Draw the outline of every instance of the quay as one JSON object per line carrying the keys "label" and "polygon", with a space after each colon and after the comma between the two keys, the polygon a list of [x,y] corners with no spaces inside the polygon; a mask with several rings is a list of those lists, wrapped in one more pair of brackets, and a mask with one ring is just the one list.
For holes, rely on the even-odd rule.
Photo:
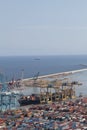
{"label": "quay", "polygon": [[[55,74],[43,75],[43,76],[40,76],[39,74],[36,75],[36,77],[26,78],[24,79],[23,77],[19,82],[22,82],[20,84],[22,83],[22,87],[24,83],[24,86],[26,86],[29,87],[30,86],[31,87],[31,86],[34,87],[34,86],[36,87],[39,85],[40,86],[39,84],[44,81],[47,81],[47,79],[49,80],[50,79],[50,80],[55,80],[55,79],[63,80],[64,77],[64,80],[65,80],[66,76],[68,76],[74,74],[74,73],[79,73],[79,72],[87,71],[86,67],[85,69],[80,69],[80,70],[73,70],[73,71],[68,71],[68,72],[54,73]],[[61,77],[61,79],[60,78]],[[15,81],[16,82],[16,81]],[[38,85],[37,85],[38,84]],[[20,85],[21,86],[21,85]]]}

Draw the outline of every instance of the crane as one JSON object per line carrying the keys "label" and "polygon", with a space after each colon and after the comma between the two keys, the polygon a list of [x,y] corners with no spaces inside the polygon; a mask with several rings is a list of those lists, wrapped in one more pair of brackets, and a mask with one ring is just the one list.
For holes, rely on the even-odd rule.
{"label": "crane", "polygon": [[39,75],[39,72],[37,72],[33,77],[33,82],[34,80],[33,85],[35,85]]}
{"label": "crane", "polygon": [[5,78],[3,74],[4,73],[0,73],[0,82],[2,87],[1,88],[2,93],[3,92],[8,91],[8,89],[9,89],[7,84],[5,80]]}

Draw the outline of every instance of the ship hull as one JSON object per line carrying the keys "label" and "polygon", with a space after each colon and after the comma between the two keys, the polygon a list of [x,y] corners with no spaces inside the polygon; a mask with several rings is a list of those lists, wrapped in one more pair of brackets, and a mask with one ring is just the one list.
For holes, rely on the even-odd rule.
{"label": "ship hull", "polygon": [[40,104],[40,100],[33,100],[35,101],[29,100],[30,101],[24,100],[19,100],[20,107],[21,106],[30,105],[35,104],[33,105],[38,104]]}

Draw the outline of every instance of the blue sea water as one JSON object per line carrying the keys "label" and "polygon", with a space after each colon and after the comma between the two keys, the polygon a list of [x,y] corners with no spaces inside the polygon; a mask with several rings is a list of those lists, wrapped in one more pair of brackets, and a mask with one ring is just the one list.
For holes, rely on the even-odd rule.
{"label": "blue sea water", "polygon": [[[81,69],[86,68],[87,67],[83,65],[87,65],[87,56],[85,55],[80,55],[78,56],[18,56],[0,57],[0,72],[4,74],[6,76],[7,80],[11,80],[14,76],[15,79],[18,79],[22,77],[23,76],[23,78],[27,78],[32,77],[39,72],[39,75],[43,75],[55,73],[61,72],[65,72],[67,71]],[[22,74],[23,71],[23,75]]]}
{"label": "blue sea water", "polygon": [[[28,78],[32,77],[39,72],[39,74],[40,76],[50,74],[64,72],[75,70],[77,70],[87,68],[87,56],[85,55],[78,55],[72,56],[68,55],[70,56],[19,56],[15,57],[15,56],[4,57],[0,57],[0,71],[5,77],[7,81],[12,80],[13,77],[16,80],[22,78]],[[75,73],[71,75],[70,74],[68,78],[72,81],[75,80],[81,82],[82,84],[82,86],[80,86],[76,87],[76,95],[80,95],[78,94],[81,93],[84,95],[87,95],[87,71],[80,71],[82,72]],[[39,89],[35,90],[37,89],[30,88],[30,90],[26,92],[30,93],[33,91],[39,91]],[[1,75],[0,77],[0,82],[1,80]]]}

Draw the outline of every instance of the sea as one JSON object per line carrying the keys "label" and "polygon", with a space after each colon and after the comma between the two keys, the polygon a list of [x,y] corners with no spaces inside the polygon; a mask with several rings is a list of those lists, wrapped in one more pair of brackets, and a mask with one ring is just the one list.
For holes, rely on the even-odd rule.
{"label": "sea", "polygon": [[5,75],[7,80],[11,80],[14,76],[15,79],[24,78],[28,78],[32,77],[38,73],[38,71],[40,76],[50,74],[56,73],[69,71],[73,70],[77,70],[82,69],[87,67],[87,56],[85,55],[79,55],[79,56],[77,55],[73,56],[67,55],[69,56],[64,55],[62,56],[12,56],[0,57],[0,72],[4,74]]}
{"label": "sea", "polygon": [[[49,56],[4,56],[0,57],[0,81],[2,82],[2,74],[4,75],[4,79],[7,81],[11,81],[13,79],[17,80],[20,79],[24,79],[34,77],[39,73],[39,76],[47,75],[52,74],[58,73],[71,71],[76,70],[86,69],[87,67],[87,55],[54,55],[56,56],[51,55]],[[80,86],[76,87],[76,93],[78,96],[80,92],[81,93],[84,95],[87,95],[87,70],[71,74],[69,77],[71,81],[75,80],[80,82],[83,84]],[[32,92],[33,91],[31,87],[31,90],[28,92]]]}

